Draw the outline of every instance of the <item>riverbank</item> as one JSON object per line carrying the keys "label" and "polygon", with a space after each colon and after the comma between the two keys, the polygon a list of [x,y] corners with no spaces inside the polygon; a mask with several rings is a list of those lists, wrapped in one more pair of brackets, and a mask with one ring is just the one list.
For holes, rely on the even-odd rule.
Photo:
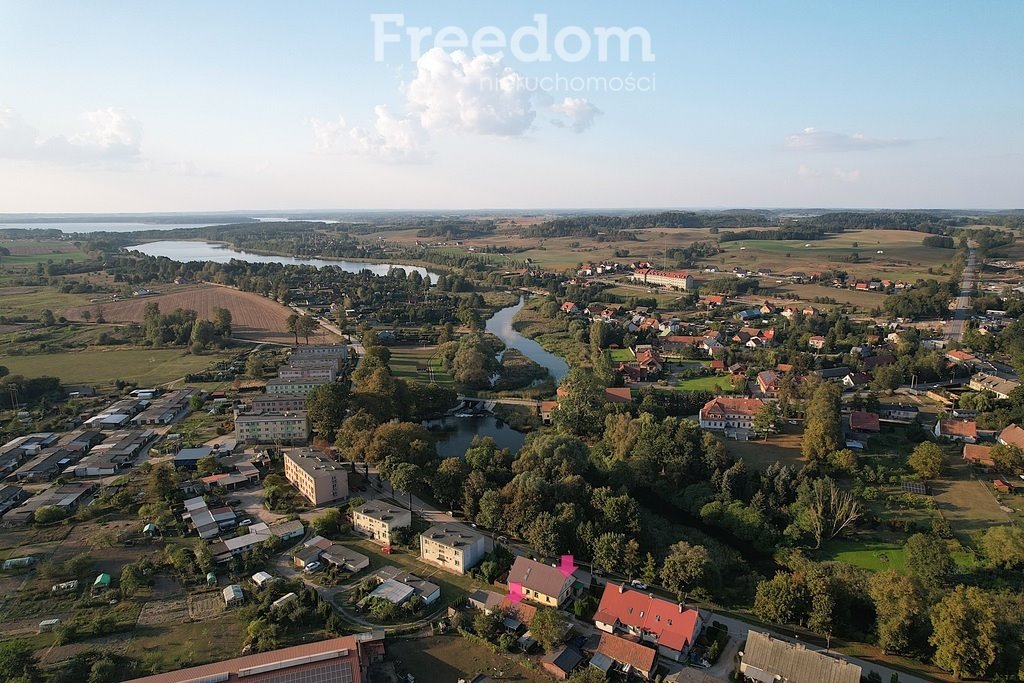
{"label": "riverbank", "polygon": [[584,366],[590,364],[586,351],[587,346],[575,340],[566,321],[545,317],[539,309],[543,304],[542,300],[536,299],[527,303],[514,317],[512,325],[516,332],[537,343],[547,352],[565,359],[568,366]]}

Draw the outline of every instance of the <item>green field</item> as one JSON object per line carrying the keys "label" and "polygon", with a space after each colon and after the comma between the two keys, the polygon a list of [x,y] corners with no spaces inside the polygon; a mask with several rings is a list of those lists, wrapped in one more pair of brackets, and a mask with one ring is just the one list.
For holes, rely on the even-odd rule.
{"label": "green field", "polygon": [[440,359],[436,356],[437,346],[419,347],[406,346],[388,347],[391,354],[389,365],[394,376],[424,382],[431,382],[442,385],[449,385],[454,383],[452,376],[440,365]]}
{"label": "green field", "polygon": [[730,379],[726,376],[715,376],[713,375],[688,379],[683,380],[673,386],[674,389],[684,391],[714,391],[716,384],[724,392],[730,393],[732,389]]}
{"label": "green field", "polygon": [[610,359],[614,362],[628,362],[634,360],[634,355],[630,349],[613,349],[609,351]]}
{"label": "green field", "polygon": [[28,356],[0,356],[0,364],[9,368],[11,374],[20,374],[29,377],[48,375],[58,377],[65,383],[113,384],[116,378],[147,385],[163,384],[182,377],[186,374],[203,370],[218,361],[232,357],[231,353],[213,352],[198,356],[189,354],[181,349],[116,348],[104,349],[91,348],[84,351]]}
{"label": "green field", "polygon": [[[834,560],[873,571],[879,571],[892,568],[902,572],[906,570],[906,554],[902,543],[868,539],[832,540],[819,552],[819,560]],[[956,564],[963,568],[971,568],[977,563],[973,553],[958,547],[951,554]]]}
{"label": "green field", "polygon": [[59,316],[63,310],[77,306],[87,305],[89,301],[89,296],[80,294],[65,294],[54,288],[41,287],[0,287],[0,316],[23,316],[32,320],[38,320],[41,309],[49,309]]}

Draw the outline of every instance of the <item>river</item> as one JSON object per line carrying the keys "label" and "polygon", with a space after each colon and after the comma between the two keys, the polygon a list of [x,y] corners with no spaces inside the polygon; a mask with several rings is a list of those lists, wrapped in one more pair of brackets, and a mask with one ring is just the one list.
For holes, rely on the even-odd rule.
{"label": "river", "polygon": [[317,268],[332,267],[348,272],[357,273],[366,269],[379,276],[387,275],[392,268],[403,268],[407,273],[416,271],[434,283],[439,275],[422,267],[387,263],[365,262],[337,259],[301,258],[286,256],[275,256],[256,254],[240,251],[221,244],[201,241],[177,240],[164,240],[144,243],[126,248],[153,256],[162,256],[179,262],[206,261],[225,263],[234,260],[257,263],[279,263],[285,265],[302,265],[313,266]]}
{"label": "river", "polygon": [[436,447],[441,457],[462,457],[470,446],[474,436],[491,437],[499,447],[510,449],[513,454],[518,452],[525,440],[526,435],[511,428],[492,415],[481,415],[470,417],[452,417],[424,421],[422,424],[440,437]]}
{"label": "river", "polygon": [[515,330],[512,323],[515,316],[525,305],[525,297],[521,297],[518,304],[500,310],[486,322],[486,331],[493,334],[502,340],[507,347],[516,349],[535,362],[547,369],[557,384],[568,371],[569,367],[566,361],[557,355],[547,351],[537,342],[524,336]]}

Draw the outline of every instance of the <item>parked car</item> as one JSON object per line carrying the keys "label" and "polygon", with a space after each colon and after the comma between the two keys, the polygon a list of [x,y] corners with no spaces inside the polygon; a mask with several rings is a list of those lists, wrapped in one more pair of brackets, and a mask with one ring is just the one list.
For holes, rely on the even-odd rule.
{"label": "parked car", "polygon": [[239,526],[249,526],[253,523],[251,519],[247,518],[239,522]]}
{"label": "parked car", "polygon": [[633,587],[641,590],[645,590],[648,588],[647,584],[642,581],[638,579],[635,579],[630,582],[630,585]]}
{"label": "parked car", "polygon": [[308,564],[304,567],[304,573],[313,573],[317,571],[322,568],[322,563],[315,561]]}

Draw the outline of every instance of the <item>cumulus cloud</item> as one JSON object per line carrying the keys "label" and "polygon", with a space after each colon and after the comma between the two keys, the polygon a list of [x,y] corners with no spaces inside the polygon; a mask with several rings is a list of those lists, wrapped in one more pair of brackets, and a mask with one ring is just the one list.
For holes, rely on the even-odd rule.
{"label": "cumulus cloud", "polygon": [[858,151],[903,146],[910,144],[910,140],[869,137],[861,133],[845,133],[819,130],[809,126],[797,134],[786,136],[785,141],[786,146],[793,149],[830,152],[843,151]]}
{"label": "cumulus cloud", "polygon": [[430,130],[450,130],[507,137],[523,135],[531,126],[536,116],[531,94],[523,77],[513,69],[502,64],[500,56],[483,54],[472,57],[461,51],[448,53],[439,48],[432,48],[418,59],[416,76],[405,88],[408,110],[417,115],[423,127]]}
{"label": "cumulus cloud", "polygon": [[0,158],[18,159],[66,164],[121,161],[133,161],[139,159],[141,150],[142,125],[139,121],[121,109],[107,108],[80,114],[82,124],[79,130],[69,135],[60,134],[47,137],[13,110],[8,108],[0,110]]}
{"label": "cumulus cloud", "polygon": [[603,113],[599,108],[585,98],[579,98],[565,97],[562,102],[552,105],[550,109],[556,114],[562,115],[565,119],[556,119],[552,122],[559,127],[567,124],[577,133],[581,133],[593,126],[597,116]]}
{"label": "cumulus cloud", "polygon": [[372,127],[350,126],[342,116],[332,122],[312,117],[309,121],[317,149],[323,152],[344,152],[370,156],[392,163],[426,161],[430,155],[426,145],[427,135],[416,117],[410,115],[400,116],[393,114],[384,104],[375,107],[375,121]]}

